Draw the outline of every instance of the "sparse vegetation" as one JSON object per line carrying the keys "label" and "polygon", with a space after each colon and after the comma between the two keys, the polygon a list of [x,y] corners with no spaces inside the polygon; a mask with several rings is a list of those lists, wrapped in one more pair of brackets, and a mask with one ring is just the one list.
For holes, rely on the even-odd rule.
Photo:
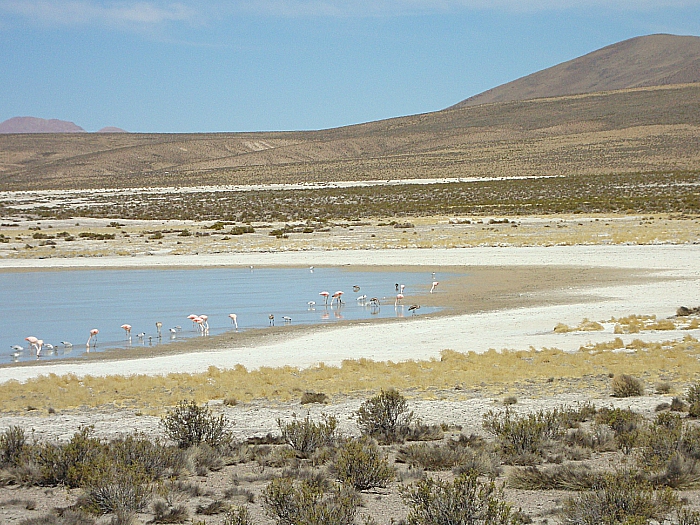
{"label": "sparse vegetation", "polygon": [[363,434],[377,439],[381,442],[393,442],[402,441],[408,431],[409,425],[413,417],[413,413],[409,411],[406,399],[395,389],[382,390],[382,392],[364,402],[357,411],[357,419],[358,425]]}
{"label": "sparse vegetation", "polygon": [[180,448],[186,448],[203,443],[215,448],[221,446],[231,438],[227,427],[229,423],[224,415],[216,416],[212,413],[211,409],[205,406],[200,406],[192,399],[191,401],[182,401],[162,418],[161,423],[168,437],[177,443]]}

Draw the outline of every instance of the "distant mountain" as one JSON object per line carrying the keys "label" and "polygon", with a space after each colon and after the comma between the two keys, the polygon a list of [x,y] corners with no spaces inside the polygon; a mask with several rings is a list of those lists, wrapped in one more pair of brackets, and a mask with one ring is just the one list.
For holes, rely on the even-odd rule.
{"label": "distant mountain", "polygon": [[0,123],[0,133],[77,133],[86,131],[72,122],[53,119],[48,120],[34,117],[14,117]]}
{"label": "distant mountain", "polygon": [[110,127],[105,127],[97,131],[97,133],[128,133],[127,131],[117,127],[108,126]]}
{"label": "distant mountain", "polygon": [[588,54],[491,89],[454,105],[450,109],[490,103],[516,101],[635,88],[700,82],[700,37],[657,34],[634,38],[611,45]]}

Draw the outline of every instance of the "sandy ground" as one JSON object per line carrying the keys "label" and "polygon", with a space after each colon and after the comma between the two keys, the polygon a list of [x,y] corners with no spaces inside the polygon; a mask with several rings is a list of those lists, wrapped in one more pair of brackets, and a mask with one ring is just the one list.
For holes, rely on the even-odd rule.
{"label": "sandy ground", "polygon": [[[553,327],[560,322],[576,326],[584,317],[599,322],[634,314],[656,315],[661,318],[672,316],[679,305],[694,306],[700,302],[700,245],[618,246],[614,245],[433,250],[408,249],[402,250],[226,254],[215,255],[124,258],[17,260],[0,260],[0,269],[129,267],[202,266],[271,266],[284,265],[307,266],[419,266],[430,272],[446,268],[470,270],[486,267],[516,272],[525,268],[519,281],[532,280],[535,284],[524,291],[513,290],[511,300],[522,305],[515,307],[495,309],[482,300],[483,310],[456,315],[406,317],[397,323],[359,323],[328,329],[295,330],[271,343],[259,338],[248,339],[243,346],[233,344],[211,350],[153,356],[137,359],[75,361],[27,366],[0,368],[0,382],[12,379],[22,380],[46,373],[88,375],[182,372],[204,371],[210,366],[230,368],[240,363],[247,368],[288,365],[306,367],[319,363],[338,364],[344,359],[364,358],[396,361],[437,357],[443,349],[483,352],[489,349],[519,349],[555,347],[565,350],[576,350],[583,344],[613,339],[611,322],[603,332],[553,333]],[[570,273],[592,268],[617,270],[616,279],[599,277],[605,282],[596,287],[595,275],[585,280],[584,287]],[[681,338],[687,334],[698,336],[696,331],[637,334],[623,337],[651,340]],[[440,293],[468,296],[470,283],[458,279],[449,291],[438,290],[430,300],[438,302]],[[570,269],[563,287],[550,279],[557,279],[557,272],[539,276],[549,268]],[[620,274],[620,270],[629,271],[629,282]]]}

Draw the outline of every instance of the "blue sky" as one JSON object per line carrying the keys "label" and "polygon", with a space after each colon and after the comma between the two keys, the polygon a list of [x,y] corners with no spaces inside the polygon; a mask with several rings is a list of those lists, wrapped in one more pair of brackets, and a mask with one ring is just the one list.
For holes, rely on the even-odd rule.
{"label": "blue sky", "polygon": [[700,36],[700,0],[587,0],[580,2],[553,0],[224,0],[200,1],[120,0],[0,0],[0,121],[17,115],[69,120],[92,132],[109,125],[135,132],[203,132],[321,129],[442,109],[495,86],[631,37],[655,33],[667,33]]}

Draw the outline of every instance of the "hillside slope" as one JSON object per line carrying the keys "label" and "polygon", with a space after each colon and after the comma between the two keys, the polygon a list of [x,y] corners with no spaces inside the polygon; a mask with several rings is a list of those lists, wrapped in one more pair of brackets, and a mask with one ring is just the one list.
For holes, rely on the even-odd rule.
{"label": "hillside slope", "polygon": [[580,57],[499,86],[458,103],[454,107],[471,106],[481,104],[588,93],[631,88],[700,82],[700,37],[659,34],[634,38],[614,44]]}

